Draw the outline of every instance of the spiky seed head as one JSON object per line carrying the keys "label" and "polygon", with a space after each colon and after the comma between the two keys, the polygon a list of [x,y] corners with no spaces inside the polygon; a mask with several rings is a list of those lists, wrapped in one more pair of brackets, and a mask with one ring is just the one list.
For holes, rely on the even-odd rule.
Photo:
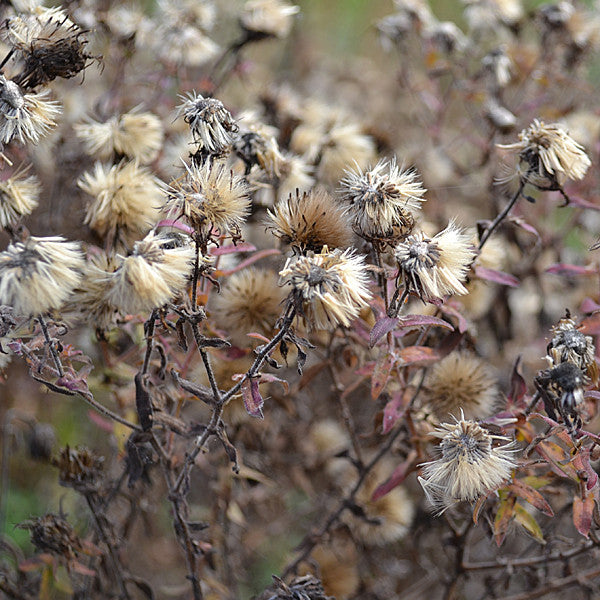
{"label": "spiky seed head", "polygon": [[402,170],[394,161],[380,160],[375,167],[364,170],[358,167],[354,170],[347,170],[341,182],[341,192],[350,205],[350,210],[353,220],[353,226],[358,235],[370,241],[382,241],[392,244],[396,243],[412,231],[414,224],[414,213],[420,209],[426,191],[418,180],[415,170]]}
{"label": "spiky seed head", "polygon": [[425,388],[427,392],[427,408],[433,412],[438,419],[445,419],[451,415],[458,415],[461,409],[466,417],[473,419],[481,418],[491,415],[498,396],[497,382],[486,362],[468,351],[454,351],[432,366],[427,375],[425,382]]}
{"label": "spiky seed head", "polygon": [[102,237],[110,237],[118,234],[124,237],[125,241],[130,242],[147,233],[159,218],[162,201],[162,191],[159,180],[145,167],[140,166],[136,161],[123,161],[116,165],[96,163],[93,172],[85,172],[78,181],[78,187],[95,198],[88,206],[84,222]]}
{"label": "spiky seed head", "polygon": [[26,176],[22,173],[18,173],[5,180],[0,182],[0,228],[13,227],[25,216],[29,215],[38,206],[38,202],[40,191],[40,185],[38,179],[34,176]]}
{"label": "spiky seed head", "polygon": [[517,152],[521,161],[525,164],[525,168],[521,175],[523,180],[537,187],[544,188],[552,188],[563,185],[568,179],[579,180],[583,178],[591,163],[583,147],[570,137],[565,129],[558,123],[547,124],[535,118],[533,123],[519,134],[519,141],[512,144],[499,145],[499,147]]}
{"label": "spiky seed head", "polygon": [[250,209],[250,200],[248,194],[248,187],[244,179],[235,174],[222,162],[208,161],[201,165],[186,166],[186,174],[170,183],[167,190],[168,196],[163,210],[172,218],[184,217],[195,230],[207,238],[211,237],[211,233],[215,228],[220,235],[240,236],[240,229]]}
{"label": "spiky seed head", "polygon": [[441,439],[438,449],[441,454],[437,459],[423,464],[423,474],[419,481],[428,499],[436,511],[441,512],[458,501],[473,501],[483,494],[496,489],[505,481],[510,479],[512,470],[516,466],[514,458],[515,446],[508,438],[494,435],[474,421],[466,419],[462,416],[453,423],[444,423],[432,434]]}
{"label": "spiky seed head", "polygon": [[312,253],[294,258],[289,258],[280,274],[280,285],[288,285],[292,287],[289,298],[305,318],[309,327],[320,329],[333,329],[339,325],[346,327],[357,317],[362,309],[368,306],[371,294],[368,288],[368,276],[364,257],[357,255],[351,250],[332,250],[325,247],[317,254]]}
{"label": "spiky seed head", "polygon": [[63,237],[37,237],[31,236],[26,241],[11,243],[6,250],[0,253],[0,305],[12,306],[16,315],[31,316],[43,314],[49,311],[59,309],[71,295],[74,289],[80,282],[85,262],[79,242],[67,242]]}
{"label": "spiky seed head", "polygon": [[285,298],[285,291],[277,285],[277,275],[273,271],[251,267],[240,271],[230,276],[221,287],[220,293],[215,295],[209,306],[216,327],[225,330],[234,343],[240,347],[250,345],[253,341],[246,334],[256,332],[268,337],[272,335],[275,325],[283,310],[283,302]]}
{"label": "spiky seed head", "polygon": [[419,296],[422,300],[427,301],[443,298],[446,294],[463,295],[469,293],[463,284],[476,254],[469,235],[452,221],[446,228],[431,239],[421,232],[409,236],[395,248],[394,254],[399,267],[399,276],[408,290]]}
{"label": "spiky seed head", "polygon": [[307,251],[319,252],[325,245],[331,248],[346,248],[352,244],[352,233],[346,207],[323,189],[318,189],[311,192],[300,194],[297,189],[295,195],[291,195],[277,204],[272,212],[268,211],[269,222],[267,227],[284,243],[299,249],[303,253]]}

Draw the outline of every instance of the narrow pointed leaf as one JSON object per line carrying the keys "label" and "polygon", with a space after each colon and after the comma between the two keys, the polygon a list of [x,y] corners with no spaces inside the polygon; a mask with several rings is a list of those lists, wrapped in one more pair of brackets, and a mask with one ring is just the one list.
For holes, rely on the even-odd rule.
{"label": "narrow pointed leaf", "polygon": [[376,362],[371,381],[371,395],[372,399],[377,399],[384,389],[390,377],[391,371],[395,361],[394,355],[387,353]]}
{"label": "narrow pointed leaf", "polygon": [[517,496],[523,499],[540,511],[549,516],[553,516],[554,514],[552,508],[542,495],[542,494],[521,480],[515,479],[509,487],[507,488]]}
{"label": "narrow pointed leaf", "polygon": [[511,287],[517,287],[520,285],[520,281],[513,275],[500,271],[479,266],[475,266],[475,275],[480,279],[489,281]]}
{"label": "narrow pointed leaf", "polygon": [[243,401],[247,412],[250,416],[262,419],[264,418],[262,410],[264,403],[264,401],[260,394],[259,390],[258,381],[254,377],[243,381],[241,389]]}
{"label": "narrow pointed leaf", "polygon": [[584,499],[578,496],[575,497],[573,501],[573,522],[575,527],[580,534],[587,538],[592,525],[593,512],[594,508],[594,496],[590,494]]}
{"label": "narrow pointed leaf", "polygon": [[373,348],[381,338],[385,336],[388,332],[392,331],[397,327],[399,322],[397,318],[393,318],[385,316],[377,321],[373,327],[370,333],[369,347]]}
{"label": "narrow pointed leaf", "polygon": [[536,520],[524,507],[519,504],[515,504],[514,509],[515,516],[514,514],[515,521],[519,523],[535,540],[542,544],[546,544],[541,528]]}

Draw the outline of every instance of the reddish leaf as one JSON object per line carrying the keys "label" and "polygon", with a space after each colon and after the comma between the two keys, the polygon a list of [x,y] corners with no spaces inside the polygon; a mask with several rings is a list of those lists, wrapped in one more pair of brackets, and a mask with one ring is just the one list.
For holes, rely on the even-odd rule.
{"label": "reddish leaf", "polygon": [[391,371],[395,361],[395,357],[391,353],[386,353],[381,357],[380,357],[376,363],[371,380],[371,395],[372,399],[377,399],[384,389],[390,377]]}
{"label": "reddish leaf", "polygon": [[536,450],[548,463],[550,467],[558,476],[570,478],[579,483],[577,471],[571,462],[569,452],[557,444],[548,440],[544,440],[536,445]]}
{"label": "reddish leaf", "polygon": [[372,503],[381,498],[403,482],[409,474],[413,472],[415,468],[415,461],[417,457],[416,451],[412,450],[409,454],[404,462],[397,466],[388,480],[384,483],[377,487],[371,499]]}
{"label": "reddish leaf", "polygon": [[583,208],[600,211],[600,205],[595,204],[583,199],[584,198],[576,197],[569,195],[570,205],[577,206]]}
{"label": "reddish leaf", "polygon": [[586,488],[588,491],[594,488],[598,482],[598,475],[590,463],[590,448],[581,446],[573,458],[572,462],[574,466],[578,471],[584,471],[587,475],[587,479]]}
{"label": "reddish leaf", "polygon": [[512,275],[500,271],[479,266],[475,266],[475,274],[478,278],[511,287],[517,287],[520,285],[520,281]]}
{"label": "reddish leaf", "polygon": [[386,405],[383,412],[382,433],[385,435],[392,429],[399,419],[403,418],[405,412],[404,408],[405,408],[404,393],[399,393],[392,398]]}
{"label": "reddish leaf", "polygon": [[596,335],[600,334],[600,311],[596,311],[589,316],[585,317],[577,329],[583,333],[587,335]]}
{"label": "reddish leaf", "polygon": [[588,538],[589,532],[591,528],[594,508],[594,496],[590,494],[583,499],[576,495],[573,500],[573,523],[578,532],[585,537]]}
{"label": "reddish leaf", "polygon": [[254,253],[254,254],[241,262],[236,266],[231,269],[224,271],[217,271],[212,275],[217,276],[227,276],[237,272],[253,264],[259,260],[269,256],[281,254],[281,251],[276,249],[265,249]]}
{"label": "reddish leaf", "polygon": [[541,240],[540,234],[538,232],[533,226],[525,221],[522,217],[514,216],[510,216],[509,219],[512,223],[522,228],[522,229],[535,236],[537,241]]}
{"label": "reddish leaf", "polygon": [[225,246],[216,247],[211,249],[209,253],[213,256],[218,256],[231,254],[245,252],[252,252],[256,250],[256,248],[253,244],[249,243],[239,243],[235,245],[232,244]]}
{"label": "reddish leaf", "polygon": [[599,304],[587,296],[582,302],[580,306],[580,313],[592,313],[600,309],[600,304]]}
{"label": "reddish leaf", "polygon": [[79,562],[74,560],[69,562],[69,567],[75,572],[82,575],[92,577],[96,575],[96,572],[83,564]]}
{"label": "reddish leaf", "polygon": [[190,235],[194,233],[194,229],[191,227],[177,220],[167,219],[160,221],[157,225],[157,227],[170,227],[178,229]]}
{"label": "reddish leaf", "polygon": [[438,350],[433,348],[422,346],[412,346],[404,348],[398,352],[398,366],[404,366],[418,364],[422,365],[426,364],[430,364],[437,361],[442,357]]}
{"label": "reddish leaf", "polygon": [[572,276],[593,275],[597,274],[596,269],[582,266],[562,263],[558,263],[553,265],[546,269],[547,274],[548,273],[566,276]]}
{"label": "reddish leaf", "polygon": [[389,332],[393,330],[397,327],[399,322],[397,318],[393,318],[385,316],[376,322],[373,328],[370,333],[369,347],[373,348],[379,340]]}
{"label": "reddish leaf", "polygon": [[270,341],[270,339],[259,333],[253,332],[249,333],[247,333],[246,336],[263,342],[268,344]]}
{"label": "reddish leaf", "polygon": [[262,410],[264,403],[264,401],[260,394],[259,390],[258,381],[253,378],[243,380],[241,388],[243,401],[247,412],[250,416],[262,419],[264,418]]}
{"label": "reddish leaf", "polygon": [[280,383],[284,390],[285,394],[289,394],[289,385],[287,381],[276,376],[272,374],[263,373],[260,375],[259,382],[262,383],[276,383],[274,382]]}
{"label": "reddish leaf", "polygon": [[535,518],[522,506],[518,503],[514,505],[515,521],[519,523],[535,540],[542,544],[546,543],[541,529]]}
{"label": "reddish leaf", "polygon": [[433,316],[423,315],[418,315],[410,315],[400,318],[400,327],[404,329],[428,326],[439,326],[453,331],[455,329],[451,324],[444,320]]}
{"label": "reddish leaf", "polygon": [[504,540],[510,523],[514,516],[515,512],[514,508],[516,502],[516,498],[505,493],[501,495],[501,499],[498,510],[495,516],[493,529],[494,533],[494,536],[497,546],[500,547]]}
{"label": "reddish leaf", "polygon": [[113,433],[115,423],[97,413],[96,411],[90,410],[88,412],[88,418],[96,425],[101,429],[108,433]]}
{"label": "reddish leaf", "polygon": [[465,332],[468,328],[468,324],[465,317],[454,307],[447,303],[445,303],[440,307],[442,311],[446,314],[450,316],[454,316],[457,320],[458,324],[458,330],[461,334]]}
{"label": "reddish leaf", "polygon": [[532,487],[526,484],[524,481],[515,479],[508,487],[509,490],[519,497],[523,499],[540,511],[547,515],[552,517],[554,514],[550,505],[540,493]]}
{"label": "reddish leaf", "polygon": [[514,364],[511,375],[510,386],[507,398],[509,403],[511,403],[517,406],[522,406],[524,397],[525,397],[527,390],[527,385],[520,371],[521,356],[519,354]]}

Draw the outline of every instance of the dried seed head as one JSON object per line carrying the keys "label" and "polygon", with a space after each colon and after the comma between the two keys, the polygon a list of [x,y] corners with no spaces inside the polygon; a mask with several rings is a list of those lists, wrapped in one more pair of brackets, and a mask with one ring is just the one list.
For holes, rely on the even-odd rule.
{"label": "dried seed head", "polygon": [[190,23],[182,23],[178,20],[165,22],[154,39],[154,46],[161,59],[168,63],[193,67],[200,67],[208,63],[216,57],[220,49],[219,45],[196,26]]}
{"label": "dried seed head", "polygon": [[288,259],[284,268],[280,273],[280,285],[291,285],[290,301],[294,303],[301,314],[305,317],[309,327],[320,329],[333,329],[339,325],[346,327],[359,315],[360,310],[367,307],[371,296],[368,286],[368,278],[364,257],[356,255],[350,249],[343,252],[339,250],[330,251],[325,246],[319,254],[310,253],[306,256]]}
{"label": "dried seed head", "polygon": [[249,0],[245,3],[241,19],[242,27],[249,33],[255,36],[272,36],[280,38],[287,37],[291,29],[293,16],[299,12],[300,8],[283,0]]}
{"label": "dried seed head", "polygon": [[78,242],[67,242],[61,237],[31,237],[24,242],[11,243],[6,250],[0,253],[0,305],[4,304],[13,307],[16,315],[29,316],[42,314],[55,309],[59,309],[69,297],[81,279],[84,266],[84,257]]}
{"label": "dried seed head", "polygon": [[103,123],[92,120],[74,126],[77,137],[82,141],[86,152],[91,156],[104,160],[112,159],[115,155],[122,155],[128,158],[137,160],[140,164],[148,164],[156,158],[162,146],[163,140],[163,129],[160,119],[154,114],[147,112],[138,112],[135,108],[133,111],[114,117]]}
{"label": "dried seed head", "polygon": [[93,452],[84,447],[79,447],[72,449],[67,445],[60,453],[58,457],[52,460],[53,465],[59,469],[59,481],[61,485],[83,492],[94,490],[97,486],[102,475],[103,463],[104,459]]}
{"label": "dried seed head", "polygon": [[307,192],[311,190],[315,184],[315,180],[313,176],[313,168],[301,157],[289,153],[285,153],[279,167],[279,184],[277,190],[280,197],[284,198],[288,197],[297,190],[301,193]]}
{"label": "dried seed head", "polygon": [[87,193],[96,198],[89,204],[84,222],[102,237],[123,236],[125,242],[131,242],[148,232],[159,218],[162,201],[162,194],[159,180],[146,168],[139,166],[137,162],[123,161],[116,165],[107,165],[96,162],[93,173],[85,172],[78,181],[78,186]]}
{"label": "dried seed head", "polygon": [[285,584],[282,580],[275,576],[273,578],[275,582],[256,599],[259,600],[335,600],[331,597],[326,595],[322,583],[312,575],[305,575],[300,577],[295,577],[289,584]]}
{"label": "dried seed head", "polygon": [[216,326],[220,329],[224,329],[235,344],[241,347],[250,345],[253,340],[247,337],[247,333],[257,332],[268,337],[272,335],[276,323],[282,312],[282,305],[285,298],[285,292],[277,284],[277,276],[275,272],[269,270],[253,268],[247,268],[231,275],[223,285],[219,294],[214,296],[210,306],[210,311]]}
{"label": "dried seed head", "polygon": [[413,212],[419,210],[424,200],[423,196],[426,191],[417,179],[416,171],[410,170],[402,171],[397,165],[395,160],[389,161],[381,160],[374,168],[364,171],[359,168],[346,171],[346,175],[341,182],[341,190],[345,199],[350,203],[354,230],[362,237],[370,241],[380,241],[394,244],[410,233],[414,225]]}
{"label": "dried seed head", "polygon": [[419,480],[429,501],[437,511],[442,512],[456,502],[461,500],[474,501],[481,495],[495,489],[511,477],[511,471],[515,467],[514,456],[515,448],[512,442],[494,447],[494,441],[508,442],[507,438],[493,435],[474,421],[466,420],[462,416],[453,423],[445,423],[433,433],[442,440],[439,447],[441,454],[437,459],[423,464],[423,475]]}
{"label": "dried seed head", "polygon": [[526,166],[521,178],[528,183],[540,188],[555,188],[564,184],[567,179],[578,180],[582,179],[590,166],[591,162],[584,149],[568,135],[559,123],[546,124],[536,118],[531,125],[519,134],[520,141],[512,144],[498,146],[518,152],[520,159]]}
{"label": "dried seed head", "polygon": [[27,11],[7,19],[5,26],[4,36],[11,45],[17,48],[26,48],[37,41],[47,39],[60,39],[67,38],[80,30],[68,17],[66,12],[62,9],[57,7],[48,8],[30,3]]}
{"label": "dried seed head", "polygon": [[125,314],[133,314],[149,311],[161,307],[184,292],[192,272],[195,258],[195,251],[187,238],[174,234],[159,234],[152,231],[142,240],[135,243],[132,254],[124,258],[118,268],[107,276],[107,285],[106,300]]}
{"label": "dried seed head", "polygon": [[50,93],[46,90],[38,93],[24,93],[16,83],[0,75],[0,142],[8,143],[14,138],[23,144],[27,142],[37,143],[41,137],[48,133],[56,124],[55,119],[62,112],[58,103],[47,99]]}
{"label": "dried seed head", "polygon": [[18,173],[5,180],[0,182],[0,228],[14,227],[23,217],[28,215],[38,206],[38,202],[40,191],[40,185],[38,179],[34,176],[25,177],[23,173]]}
{"label": "dried seed head", "polygon": [[547,348],[548,360],[552,366],[556,366],[562,363],[568,362],[574,364],[588,375],[595,384],[598,379],[598,368],[595,357],[595,346],[592,337],[586,335],[577,329],[575,323],[567,312],[567,316],[559,321],[552,329],[553,336]]}
{"label": "dried seed head", "polygon": [[299,249],[303,254],[307,251],[319,252],[325,246],[344,249],[352,244],[352,234],[346,208],[322,188],[311,192],[300,195],[298,191],[286,199],[280,201],[275,207],[273,212],[268,211],[269,222],[268,227],[273,233],[285,243]]}
{"label": "dried seed head", "polygon": [[258,165],[267,177],[271,180],[281,177],[280,166],[284,158],[280,150],[276,139],[277,129],[260,122],[255,114],[250,112],[240,114],[240,125],[243,130],[233,144],[234,151],[243,161],[246,166],[246,170],[248,174],[253,166]]}
{"label": "dried seed head", "polygon": [[409,236],[406,240],[396,246],[394,254],[399,267],[399,276],[409,291],[415,293],[424,301],[430,301],[441,298],[447,294],[463,295],[469,293],[463,284],[476,253],[468,233],[460,229],[452,220],[444,231],[439,233],[431,239],[422,232]]}
{"label": "dried seed head", "polygon": [[177,117],[183,116],[184,120],[189,126],[195,141],[206,154],[221,155],[229,148],[236,138],[238,127],[230,112],[226,109],[220,100],[213,98],[205,98],[195,92],[191,92],[186,96],[182,96],[183,103],[178,108]]}
{"label": "dried seed head", "polygon": [[39,517],[31,519],[19,524],[17,528],[29,530],[30,534],[30,541],[40,552],[53,554],[68,560],[75,558],[76,554],[83,549],[81,541],[74,531],[70,524],[61,516],[50,513]]}
{"label": "dried seed head", "polygon": [[230,171],[224,163],[208,161],[200,166],[186,166],[186,175],[171,182],[168,188],[168,196],[164,210],[172,217],[179,218],[184,216],[192,227],[208,239],[215,228],[220,235],[229,235],[239,239],[241,227],[250,210],[250,200],[248,194],[248,187],[244,180]]}
{"label": "dried seed head", "polygon": [[444,419],[451,415],[457,415],[462,410],[466,417],[472,419],[482,418],[492,414],[494,405],[498,397],[497,382],[485,361],[466,351],[454,351],[440,361],[432,366],[427,375],[425,386],[427,393],[427,406],[435,415],[439,419]]}

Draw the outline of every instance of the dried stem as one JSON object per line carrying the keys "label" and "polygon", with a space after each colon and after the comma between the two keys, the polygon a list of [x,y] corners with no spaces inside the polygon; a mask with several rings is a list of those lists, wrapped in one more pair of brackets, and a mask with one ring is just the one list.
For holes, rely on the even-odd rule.
{"label": "dried stem", "polygon": [[510,201],[502,211],[497,216],[494,220],[486,229],[482,234],[478,248],[480,252],[487,241],[495,230],[508,215],[522,194],[525,183],[525,181],[521,179],[518,189]]}
{"label": "dried stem", "polygon": [[46,323],[41,313],[37,318],[43,333],[47,346],[52,357],[57,371],[60,378],[64,377],[64,372],[60,358],[56,350],[54,341],[50,338]]}

